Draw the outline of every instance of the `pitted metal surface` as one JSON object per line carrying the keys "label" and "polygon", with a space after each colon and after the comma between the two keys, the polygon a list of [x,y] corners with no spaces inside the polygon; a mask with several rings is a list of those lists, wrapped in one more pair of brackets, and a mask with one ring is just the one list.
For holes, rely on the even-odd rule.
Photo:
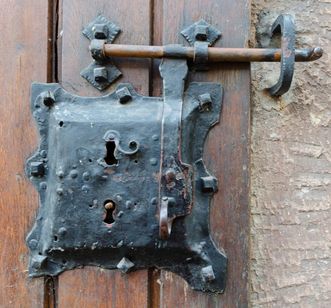
{"label": "pitted metal surface", "polygon": [[68,93],[57,84],[36,84],[32,86],[31,108],[41,136],[38,150],[27,162],[25,170],[40,194],[40,207],[36,222],[27,239],[31,254],[29,271],[31,276],[57,275],[66,270],[87,265],[93,265],[127,272],[153,266],[174,272],[182,276],[194,289],[215,292],[223,292],[225,287],[226,257],[212,242],[209,232],[209,203],[217,187],[217,181],[206,169],[202,160],[204,142],[210,128],[218,122],[222,104],[222,87],[216,83],[191,83],[184,92],[184,86],[187,70],[186,60],[165,59],[161,65],[161,73],[164,84],[164,97],[147,97],[137,94],[130,84],[122,84],[110,95],[95,98],[74,96]]}

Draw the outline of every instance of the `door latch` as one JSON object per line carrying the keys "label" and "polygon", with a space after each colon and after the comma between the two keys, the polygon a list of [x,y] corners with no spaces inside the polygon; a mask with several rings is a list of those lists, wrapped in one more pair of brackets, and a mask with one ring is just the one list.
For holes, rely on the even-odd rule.
{"label": "door latch", "polygon": [[[285,93],[289,90],[293,77],[295,61],[300,62],[313,61],[319,59],[323,53],[322,47],[318,47],[301,49],[295,49],[295,28],[293,18],[291,15],[284,14],[279,16],[275,21],[271,29],[271,36],[281,33],[281,48],[277,49],[271,48],[267,49],[261,48],[226,48],[210,47],[221,37],[221,32],[203,20],[197,22],[180,32],[192,47],[186,47],[179,45],[155,46],[129,45],[122,45],[110,44],[119,33],[119,28],[105,20],[105,18],[100,16],[86,27],[83,32],[91,41],[90,47],[91,55],[94,60],[92,64],[81,72],[81,75],[100,90],[104,89],[114,81],[120,74],[117,68],[109,62],[112,57],[161,58],[173,58],[186,59],[194,62],[197,68],[206,67],[207,63],[220,62],[281,62],[280,69],[280,76],[276,84],[269,88],[270,95],[275,96],[279,96]],[[103,26],[105,30],[103,36],[91,30],[101,28],[100,21],[103,20]],[[101,70],[103,74],[101,79],[100,76]]]}
{"label": "door latch", "polygon": [[222,105],[223,89],[219,83],[201,82],[191,82],[185,90],[184,83],[188,72],[187,59],[192,59],[202,70],[209,61],[244,61],[257,60],[282,61],[281,80],[269,91],[276,96],[288,89],[292,77],[294,60],[312,60],[321,55],[321,49],[294,50],[293,32],[287,30],[292,20],[287,16],[278,17],[274,30],[281,29],[283,36],[282,50],[253,50],[229,49],[209,47],[219,38],[220,32],[202,20],[181,32],[194,47],[174,45],[162,47],[110,45],[119,31],[118,27],[101,16],[87,26],[83,33],[92,40],[91,51],[95,61],[81,74],[101,91],[121,74],[113,64],[108,62],[108,56],[163,57],[160,67],[160,73],[163,80],[163,97],[150,97],[139,95],[130,84],[120,84],[114,92],[102,97],[78,97],[67,92],[58,84],[46,84],[36,83],[32,85],[31,109],[40,133],[40,143],[37,152],[26,162],[26,172],[40,194],[40,206],[35,225],[27,237],[27,244],[31,253],[29,270],[30,276],[57,275],[66,270],[87,265],[93,265],[125,272],[154,266],[180,274],[195,290],[223,292],[225,288],[227,258],[222,249],[217,248],[210,237],[209,224],[209,212],[210,202],[218,187],[217,179],[207,170],[202,159],[205,139],[211,127],[218,123]]}

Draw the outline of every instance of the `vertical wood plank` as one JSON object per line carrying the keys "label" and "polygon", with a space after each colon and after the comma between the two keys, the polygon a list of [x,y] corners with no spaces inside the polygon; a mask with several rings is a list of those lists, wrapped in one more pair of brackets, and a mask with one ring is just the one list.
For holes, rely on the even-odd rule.
{"label": "vertical wood plank", "polygon": [[60,28],[58,32],[61,39],[61,49],[59,52],[61,60],[59,63],[59,76],[62,86],[69,91],[80,95],[91,96],[98,96],[102,95],[113,90],[119,82],[130,82],[140,94],[149,95],[149,76],[150,60],[123,58],[114,59],[114,62],[121,71],[123,75],[120,79],[105,91],[101,93],[80,76],[80,71],[91,63],[92,59],[88,48],[89,44],[89,40],[82,35],[82,29],[99,14],[103,15],[120,27],[122,31],[116,39],[114,43],[121,44],[150,44],[151,36],[151,31],[150,27],[151,19],[151,9],[149,0],[136,0],[133,2],[129,0],[88,0],[83,2],[78,0],[61,0],[62,4],[60,8],[61,20]]}
{"label": "vertical wood plank", "polygon": [[[166,272],[161,272],[161,280],[160,301],[162,307],[248,307],[248,268],[249,256],[248,252],[249,232],[249,209],[248,204],[249,182],[249,134],[250,112],[250,81],[249,64],[213,64],[208,72],[189,73],[189,81],[207,81],[220,82],[224,88],[224,97],[220,123],[213,128],[208,137],[204,155],[204,159],[209,170],[219,179],[219,191],[214,197],[211,212],[211,234],[216,243],[224,249],[228,257],[228,274],[226,292],[222,295],[213,295],[192,291],[184,280],[173,274]],[[177,1],[164,1],[158,6],[153,9],[163,11],[162,40],[163,44],[176,43],[186,43],[179,33],[183,28],[202,18],[222,31],[222,37],[216,46],[227,47],[247,47],[250,19],[250,0],[179,0]]]}
{"label": "vertical wood plank", "polygon": [[[115,42],[126,44],[150,44],[150,35],[151,9],[149,0],[139,0],[135,1],[125,0],[89,0],[85,1],[73,0],[62,0],[60,8],[60,18],[59,33],[61,41],[61,46],[59,52],[59,78],[62,86],[72,93],[88,96],[99,96],[104,94],[95,89],[80,76],[80,71],[92,61],[88,48],[89,42],[81,33],[82,29],[99,14],[104,15],[121,28],[122,32]],[[137,272],[124,276],[117,271],[104,270],[97,268],[89,267],[66,272],[59,276],[58,299],[59,308],[67,307],[148,307],[148,270]],[[145,95],[149,95],[149,76],[150,60],[119,59],[114,62],[124,75],[118,82],[131,82],[138,92]],[[110,91],[114,88],[115,84],[106,91]]]}
{"label": "vertical wood plank", "polygon": [[24,164],[27,157],[33,152],[37,145],[38,139],[36,127],[30,112],[30,85],[32,81],[47,82],[48,46],[48,1],[43,0],[27,1],[10,0],[0,2],[0,22],[1,34],[0,57],[0,138],[1,142],[0,153],[0,167],[1,171],[0,184],[0,232],[1,236],[0,245],[0,307],[43,307],[44,295],[43,278],[33,279],[28,279],[28,252],[25,242],[25,237],[33,223],[38,206],[38,200],[37,193],[24,175]]}

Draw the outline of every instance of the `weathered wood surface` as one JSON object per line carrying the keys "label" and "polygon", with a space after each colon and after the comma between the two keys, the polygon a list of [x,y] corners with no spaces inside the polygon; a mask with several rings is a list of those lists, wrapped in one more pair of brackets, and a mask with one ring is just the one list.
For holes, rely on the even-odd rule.
{"label": "weathered wood surface", "polygon": [[296,34],[296,47],[320,45],[324,51],[322,58],[313,63],[296,63],[293,82],[289,92],[276,99],[268,95],[263,89],[275,83],[279,75],[279,66],[266,63],[257,63],[252,65],[252,83],[254,96],[252,102],[252,122],[251,205],[251,277],[251,307],[331,307],[331,255],[330,251],[331,235],[331,67],[331,1],[269,0],[254,0],[252,30],[256,28],[256,33],[252,34],[252,46],[267,46],[266,36],[277,15],[282,11],[295,16]]}
{"label": "weathered wood surface", "polygon": [[[99,96],[104,94],[95,89],[84,79],[80,75],[80,71],[92,61],[88,48],[90,42],[81,33],[82,29],[100,13],[108,18],[123,30],[115,42],[126,44],[150,44],[150,1],[146,0],[128,1],[89,0],[84,2],[77,0],[63,0],[60,10],[59,36],[61,40],[58,51],[59,57],[59,80],[65,89],[75,94],[91,96]],[[147,307],[148,293],[148,271],[146,270],[123,276],[119,271],[103,270],[93,267],[65,272],[59,276],[58,291],[58,307]],[[123,77],[107,91],[111,91],[118,82],[130,81],[138,92],[147,95],[149,94],[149,60],[134,60],[123,59],[114,62],[123,73]]]}
{"label": "weathered wood surface", "polygon": [[32,81],[47,82],[48,52],[48,22],[47,18],[48,10],[48,2],[43,0],[27,1],[1,1],[0,8],[0,25],[1,33],[0,56],[0,138],[1,142],[0,151],[0,168],[1,172],[0,181],[0,253],[0,307],[42,307],[44,299],[43,278],[30,280],[27,275],[28,261],[28,252],[25,243],[25,236],[32,226],[38,206],[38,198],[37,193],[26,177],[24,171],[25,160],[34,150],[37,146],[37,130],[30,111],[30,85]]}
{"label": "weathered wood surface", "polygon": [[[248,268],[249,256],[248,252],[249,232],[249,209],[248,205],[249,169],[250,78],[250,69],[249,64],[213,64],[208,72],[189,73],[189,81],[207,81],[220,82],[224,88],[224,98],[220,124],[214,127],[209,135],[206,145],[204,158],[208,168],[219,180],[219,191],[214,197],[211,213],[211,234],[216,243],[224,249],[228,257],[228,274],[226,292],[222,295],[213,295],[192,291],[188,285],[179,277],[171,273],[161,272],[160,283],[160,301],[163,307],[248,307]],[[250,0],[240,0],[222,1],[216,0],[182,0],[159,2],[154,11],[162,10],[162,23],[157,24],[162,30],[156,30],[157,33],[161,32],[162,44],[186,42],[179,33],[185,27],[202,18],[216,27],[222,32],[222,36],[216,45],[220,47],[247,47],[250,23]]]}

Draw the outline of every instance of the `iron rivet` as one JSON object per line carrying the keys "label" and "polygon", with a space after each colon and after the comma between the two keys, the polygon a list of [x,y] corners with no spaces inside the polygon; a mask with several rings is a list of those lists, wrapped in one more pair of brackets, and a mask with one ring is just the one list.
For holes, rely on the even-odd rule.
{"label": "iron rivet", "polygon": [[119,263],[117,264],[117,268],[124,273],[127,273],[133,266],[134,268],[134,263],[132,262],[128,259],[124,257],[123,257]]}
{"label": "iron rivet", "polygon": [[201,269],[201,273],[202,277],[205,282],[209,282],[215,280],[215,278],[216,278],[214,273],[213,268],[210,264],[209,266],[207,266]]}
{"label": "iron rivet", "polygon": [[57,188],[57,190],[56,191],[59,196],[63,195],[64,190],[61,188]]}
{"label": "iron rivet", "polygon": [[44,266],[47,259],[47,257],[45,256],[37,255],[33,257],[31,265],[35,270],[39,270],[40,269]]}
{"label": "iron rivet", "polygon": [[44,166],[42,162],[31,162],[30,167],[30,171],[31,175],[36,177],[37,176],[42,177],[44,174],[45,170]]}
{"label": "iron rivet", "polygon": [[109,31],[108,32],[108,28],[106,24],[95,24],[92,28],[92,29],[95,39],[107,39]]}
{"label": "iron rivet", "polygon": [[119,89],[116,92],[116,94],[118,98],[120,103],[126,103],[132,99],[132,96],[128,88],[127,87],[123,87]]}
{"label": "iron rivet", "polygon": [[157,198],[155,197],[151,199],[151,203],[152,205],[156,205],[157,203]]}
{"label": "iron rivet", "polygon": [[61,170],[60,169],[57,173],[57,175],[61,180],[64,176],[64,172]]}
{"label": "iron rivet", "polygon": [[136,149],[138,145],[136,141],[135,140],[131,140],[129,143],[129,147],[132,149]]}
{"label": "iron rivet", "polygon": [[40,189],[42,190],[46,190],[47,188],[47,183],[45,182],[41,182],[39,185]]}
{"label": "iron rivet", "polygon": [[208,26],[204,25],[196,25],[195,30],[195,36],[196,40],[202,41],[206,41],[208,37]]}
{"label": "iron rivet", "polygon": [[172,168],[170,168],[166,170],[165,174],[165,178],[167,183],[173,182],[176,178],[176,174],[174,169]]}
{"label": "iron rivet", "polygon": [[36,249],[38,244],[38,241],[35,239],[31,239],[29,242],[29,248],[32,250]]}
{"label": "iron rivet", "polygon": [[109,141],[111,141],[115,139],[116,138],[115,134],[111,133],[109,133],[108,135],[107,133],[106,139]]}
{"label": "iron rivet", "polygon": [[54,104],[55,100],[53,93],[49,91],[48,91],[44,94],[43,98],[43,102],[45,106],[50,107]]}
{"label": "iron rivet", "polygon": [[83,175],[83,179],[84,181],[88,181],[90,179],[90,175],[89,172],[84,172]]}
{"label": "iron rivet", "polygon": [[210,93],[205,93],[198,96],[199,104],[200,111],[205,111],[210,110],[212,103],[212,99]]}
{"label": "iron rivet", "polygon": [[106,210],[110,210],[114,209],[115,205],[114,205],[113,201],[108,201],[104,206],[104,207]]}
{"label": "iron rivet", "polygon": [[157,165],[157,159],[155,158],[151,158],[150,160],[150,164],[153,166]]}
{"label": "iron rivet", "polygon": [[159,138],[158,135],[153,135],[152,137],[153,141],[158,141]]}
{"label": "iron rivet", "polygon": [[104,82],[108,81],[108,72],[106,68],[107,67],[98,67],[93,69],[94,78],[95,82]]}
{"label": "iron rivet", "polygon": [[122,197],[119,195],[117,195],[116,198],[118,202],[121,202],[122,201]]}
{"label": "iron rivet", "polygon": [[127,202],[126,200],[126,208],[129,209],[132,207],[132,201],[128,200]]}
{"label": "iron rivet", "polygon": [[202,189],[202,191],[207,193],[216,192],[217,190],[217,181],[215,177],[211,176],[207,176],[205,177],[201,177]]}
{"label": "iron rivet", "polygon": [[46,158],[47,156],[47,151],[46,150],[42,150],[40,151],[40,155],[42,158]]}
{"label": "iron rivet", "polygon": [[59,227],[58,234],[63,237],[67,232],[67,229],[65,227],[61,227],[60,229]]}
{"label": "iron rivet", "polygon": [[89,186],[87,185],[83,185],[81,189],[82,189],[82,192],[83,190],[86,194],[89,190]]}
{"label": "iron rivet", "polygon": [[122,217],[124,213],[123,211],[120,211],[117,215],[118,218]]}
{"label": "iron rivet", "polygon": [[70,173],[70,177],[73,178],[77,178],[78,174],[78,171],[76,170],[71,170]]}

